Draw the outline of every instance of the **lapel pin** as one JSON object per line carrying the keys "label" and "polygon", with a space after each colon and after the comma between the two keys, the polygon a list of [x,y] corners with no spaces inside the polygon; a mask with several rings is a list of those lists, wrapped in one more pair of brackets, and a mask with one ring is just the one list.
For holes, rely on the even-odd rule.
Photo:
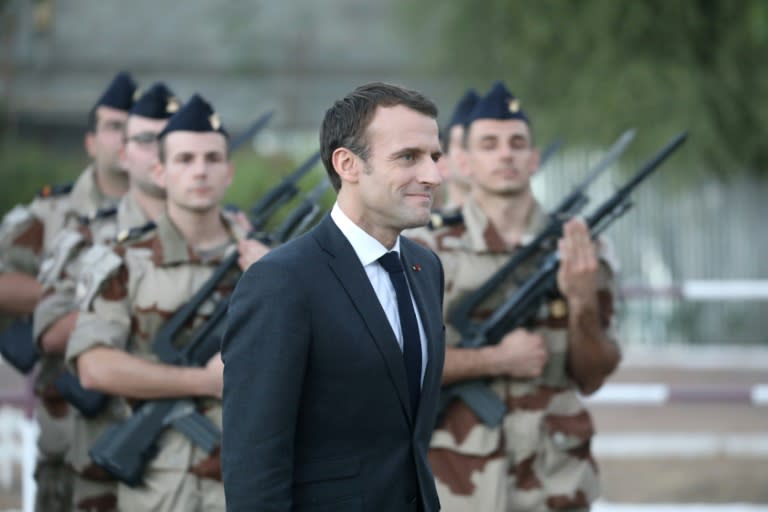
{"label": "lapel pin", "polygon": [[416,272],[422,271],[421,270],[421,266],[419,264],[416,264],[412,265],[412,270]]}

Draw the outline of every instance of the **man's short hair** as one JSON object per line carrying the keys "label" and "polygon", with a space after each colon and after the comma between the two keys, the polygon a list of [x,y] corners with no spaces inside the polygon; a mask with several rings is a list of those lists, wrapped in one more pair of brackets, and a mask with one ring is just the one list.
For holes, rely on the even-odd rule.
{"label": "man's short hair", "polygon": [[370,157],[370,145],[365,133],[377,107],[392,107],[402,105],[435,119],[437,118],[438,112],[436,105],[421,93],[398,86],[380,82],[374,82],[360,86],[343,98],[337,101],[326,111],[320,132],[320,150],[322,160],[334,189],[338,191],[341,187],[341,179],[333,167],[332,156],[336,148],[345,147],[365,161]]}

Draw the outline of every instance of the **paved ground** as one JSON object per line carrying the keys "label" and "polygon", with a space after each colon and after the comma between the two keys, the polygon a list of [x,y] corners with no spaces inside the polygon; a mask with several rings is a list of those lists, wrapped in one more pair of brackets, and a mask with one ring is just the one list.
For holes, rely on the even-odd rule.
{"label": "paved ground", "polygon": [[[633,439],[632,434],[654,434],[662,445],[671,439],[676,442],[665,446],[655,446],[653,456],[598,455],[606,500],[612,502],[645,503],[683,503],[688,502],[717,503],[736,502],[768,504],[768,455],[764,447],[768,441],[768,405],[755,406],[744,401],[720,400],[711,392],[713,400],[708,402],[679,402],[662,406],[640,405],[592,405],[591,409],[598,429],[597,450],[601,438]],[[728,389],[732,391],[748,389],[755,385],[768,383],[768,370],[759,367],[741,368],[736,364],[728,368],[707,368],[704,364],[694,368],[634,366],[630,362],[611,379],[610,383],[662,383],[678,389],[693,389],[704,391]],[[743,438],[754,443],[755,450],[746,449],[744,454],[734,455],[725,442],[717,443],[726,438],[733,442]],[[690,452],[684,457],[663,454],[688,441]],[[753,360],[749,360],[749,366],[760,366]]]}
{"label": "paved ground", "polygon": [[[640,507],[632,510],[674,510],[677,503],[681,510],[697,510],[693,505],[683,508],[683,504],[717,504],[738,503],[768,506],[768,405],[754,406],[745,401],[726,400],[715,398],[709,402],[678,402],[661,406],[637,405],[591,404],[598,431],[595,448],[600,465],[604,491],[602,510],[629,510],[630,503]],[[741,360],[727,355],[722,358],[722,368],[717,368],[718,358],[704,364],[688,361],[671,361],[660,356],[659,364],[653,365],[653,356],[629,357],[625,365],[611,378],[610,383],[661,383],[673,387],[707,391],[727,389],[734,391],[748,389],[756,384],[768,384],[768,360],[762,352]],[[0,395],[24,393],[26,383],[5,366],[0,365]],[[0,490],[0,511],[21,506],[18,486],[11,492]],[[760,510],[764,508],[716,508],[711,510]],[[671,503],[665,509],[650,504]],[[633,450],[644,439],[651,442]],[[680,446],[688,446],[680,455]]]}

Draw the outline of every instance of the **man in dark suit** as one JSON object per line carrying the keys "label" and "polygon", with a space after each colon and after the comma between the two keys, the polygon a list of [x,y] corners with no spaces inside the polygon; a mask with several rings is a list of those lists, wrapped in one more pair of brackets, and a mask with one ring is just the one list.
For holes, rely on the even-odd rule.
{"label": "man in dark suit", "polygon": [[361,86],[327,110],[320,134],[322,160],[338,195],[332,212],[307,234],[271,252],[245,273],[232,296],[222,354],[224,361],[223,472],[228,511],[437,511],[440,507],[426,454],[434,424],[444,355],[444,335],[441,313],[443,290],[443,270],[435,254],[400,236],[401,230],[426,224],[441,177],[435,163],[440,156],[436,106],[421,94],[387,84],[375,83]]}

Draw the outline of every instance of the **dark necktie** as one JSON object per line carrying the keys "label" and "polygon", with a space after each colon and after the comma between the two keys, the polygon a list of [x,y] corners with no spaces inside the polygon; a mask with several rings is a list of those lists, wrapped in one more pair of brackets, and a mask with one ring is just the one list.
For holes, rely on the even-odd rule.
{"label": "dark necktie", "polygon": [[395,289],[403,341],[403,353],[412,411],[415,418],[420,396],[420,386],[422,362],[421,357],[421,345],[418,324],[402,264],[398,253],[394,251],[387,253],[378,260],[389,275]]}

